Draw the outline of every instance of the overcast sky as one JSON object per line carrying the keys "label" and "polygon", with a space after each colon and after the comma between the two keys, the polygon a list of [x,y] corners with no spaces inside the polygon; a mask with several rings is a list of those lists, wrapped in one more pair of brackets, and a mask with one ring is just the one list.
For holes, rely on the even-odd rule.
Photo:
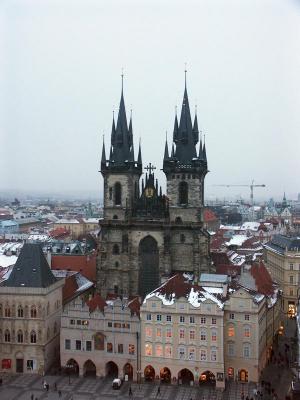
{"label": "overcast sky", "polygon": [[[155,163],[158,170],[162,167],[165,131],[171,144],[175,105],[181,107],[184,85],[184,69],[187,62],[187,81],[191,111],[197,103],[199,126],[206,135],[209,172],[206,181],[206,197],[250,197],[248,188],[217,188],[213,184],[248,184],[253,179],[268,186],[256,190],[256,198],[281,197],[284,190],[291,199],[300,191],[300,0],[198,0],[194,1],[160,0],[94,0],[1,0],[0,5],[0,118],[1,140],[0,144],[1,190],[8,190],[60,192],[80,192],[93,196],[102,190],[102,180],[99,169],[103,133],[108,154],[113,110],[117,111],[120,98],[121,69],[124,68],[124,90],[127,113],[133,110],[134,139],[136,147],[141,136],[143,163]],[[165,185],[164,175],[159,171],[160,184]]]}

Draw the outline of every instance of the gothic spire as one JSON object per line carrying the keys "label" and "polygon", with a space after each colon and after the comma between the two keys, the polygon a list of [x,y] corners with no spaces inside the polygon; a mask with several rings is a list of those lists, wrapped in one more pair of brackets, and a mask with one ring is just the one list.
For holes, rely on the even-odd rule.
{"label": "gothic spire", "polygon": [[177,112],[175,115],[174,127],[173,134],[173,142],[177,143],[178,139],[178,125]]}
{"label": "gothic spire", "polygon": [[199,140],[199,132],[198,128],[197,113],[197,107],[195,110],[195,115],[193,127],[193,133],[194,143],[197,144]]}
{"label": "gothic spire", "polygon": [[138,157],[137,161],[138,165],[142,165],[142,161],[141,148],[141,142],[139,142],[139,146]]}
{"label": "gothic spire", "polygon": [[200,139],[199,150],[199,154],[198,158],[201,160],[203,160],[203,153],[202,138],[202,132],[200,132]]}
{"label": "gothic spire", "polygon": [[206,164],[207,163],[207,159],[206,150],[205,138],[204,137],[203,151],[202,152],[203,156],[203,160]]}
{"label": "gothic spire", "polygon": [[104,138],[104,134],[103,136],[103,140],[102,153],[101,162],[101,166],[106,166],[106,158],[105,147]]}
{"label": "gothic spire", "polygon": [[113,120],[112,124],[111,137],[111,144],[113,145],[115,144],[116,136],[115,120],[114,115],[114,110],[113,113]]}
{"label": "gothic spire", "polygon": [[167,136],[166,138],[165,146],[164,155],[164,161],[169,159],[169,154],[168,147]]}

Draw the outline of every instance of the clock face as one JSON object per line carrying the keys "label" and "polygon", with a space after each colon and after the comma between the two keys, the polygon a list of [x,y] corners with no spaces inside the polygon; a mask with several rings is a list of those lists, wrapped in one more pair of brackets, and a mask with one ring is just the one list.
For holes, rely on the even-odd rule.
{"label": "clock face", "polygon": [[145,191],[145,196],[148,198],[153,197],[154,192],[153,188],[146,188]]}

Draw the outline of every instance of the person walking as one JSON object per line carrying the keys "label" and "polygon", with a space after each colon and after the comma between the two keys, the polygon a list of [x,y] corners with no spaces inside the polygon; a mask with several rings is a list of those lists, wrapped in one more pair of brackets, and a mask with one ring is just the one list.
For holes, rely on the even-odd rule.
{"label": "person walking", "polygon": [[129,390],[129,396],[132,397],[132,389],[130,385]]}
{"label": "person walking", "polygon": [[35,395],[31,394],[31,400],[34,400],[34,396]]}
{"label": "person walking", "polygon": [[159,384],[157,391],[156,397],[160,396],[161,391],[160,390],[160,386]]}
{"label": "person walking", "polygon": [[62,397],[62,393],[61,390],[58,390],[58,395],[60,399]]}

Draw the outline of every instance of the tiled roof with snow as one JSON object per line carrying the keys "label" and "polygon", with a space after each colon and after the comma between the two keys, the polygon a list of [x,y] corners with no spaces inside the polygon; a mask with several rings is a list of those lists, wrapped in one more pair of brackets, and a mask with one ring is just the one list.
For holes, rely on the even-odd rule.
{"label": "tiled roof with snow", "polygon": [[224,304],[222,296],[218,294],[213,294],[206,290],[202,287],[198,285],[194,285],[190,283],[186,280],[182,274],[176,274],[162,285],[146,296],[144,300],[144,304],[148,300],[155,297],[160,299],[164,305],[172,305],[180,298],[186,298],[189,303],[195,308],[199,308],[201,304],[207,300],[209,300],[216,304],[220,309],[223,309]]}

